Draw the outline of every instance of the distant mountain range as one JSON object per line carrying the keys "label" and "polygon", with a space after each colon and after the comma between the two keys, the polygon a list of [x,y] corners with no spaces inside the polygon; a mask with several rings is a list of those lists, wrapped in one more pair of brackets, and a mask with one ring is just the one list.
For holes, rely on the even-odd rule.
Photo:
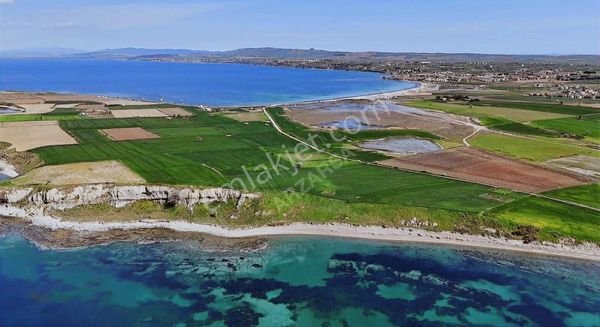
{"label": "distant mountain range", "polygon": [[83,50],[74,49],[66,48],[25,48],[27,49],[10,50],[0,51],[0,57],[19,58],[44,58],[60,57],[65,56],[72,55],[83,52]]}
{"label": "distant mountain range", "polygon": [[126,59],[131,60],[158,59],[163,58],[167,59],[198,60],[213,58],[259,58],[288,59],[321,59],[344,60],[367,60],[376,61],[395,60],[441,62],[517,62],[530,63],[534,62],[549,63],[566,63],[600,65],[600,55],[514,55],[492,54],[458,53],[420,53],[406,52],[402,53],[382,52],[353,52],[331,51],[312,49],[289,49],[264,47],[262,48],[246,48],[227,51],[215,51],[180,49],[160,49],[128,48],[106,49],[94,51],[83,51],[74,49],[56,48],[38,48],[18,50],[0,51],[0,58],[59,58],[82,59]]}

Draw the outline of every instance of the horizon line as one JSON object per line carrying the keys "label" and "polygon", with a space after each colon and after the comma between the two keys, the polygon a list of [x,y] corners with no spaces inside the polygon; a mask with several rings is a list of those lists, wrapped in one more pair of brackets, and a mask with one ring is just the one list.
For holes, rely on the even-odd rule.
{"label": "horizon line", "polygon": [[497,53],[475,52],[468,52],[420,51],[393,51],[371,50],[354,51],[348,50],[334,50],[314,48],[295,48],[287,47],[265,46],[245,47],[222,50],[217,50],[197,49],[181,47],[145,47],[131,46],[88,49],[81,49],[56,46],[54,47],[36,47],[18,48],[0,49],[0,53],[4,52],[21,51],[46,50],[58,49],[74,51],[76,53],[99,52],[100,51],[126,49],[157,50],[183,50],[194,51],[217,52],[227,52],[246,49],[270,49],[316,51],[333,52],[358,53],[376,53],[399,54],[455,54],[478,55],[522,56],[547,56],[551,57],[568,56],[600,56],[600,53],[513,53]]}

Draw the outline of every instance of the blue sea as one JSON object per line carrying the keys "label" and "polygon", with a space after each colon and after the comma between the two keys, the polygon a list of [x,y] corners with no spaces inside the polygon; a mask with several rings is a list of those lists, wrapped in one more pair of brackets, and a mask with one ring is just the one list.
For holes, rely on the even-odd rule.
{"label": "blue sea", "polygon": [[237,64],[213,64],[157,62],[76,60],[0,60],[0,90],[65,92],[102,95],[141,99],[198,105],[227,106],[290,103],[311,100],[318,100],[399,90],[415,87],[415,83],[409,82],[386,80],[379,73],[287,68]]}
{"label": "blue sea", "polygon": [[0,241],[0,325],[5,326],[372,326],[453,326],[466,325],[489,326],[600,326],[600,263],[525,256],[515,254],[423,245],[412,245],[314,237],[292,237],[269,240],[268,248],[252,252],[237,250],[219,252],[203,250],[193,243],[181,242],[146,244],[121,243],[70,250],[41,250],[16,234],[6,234]]}

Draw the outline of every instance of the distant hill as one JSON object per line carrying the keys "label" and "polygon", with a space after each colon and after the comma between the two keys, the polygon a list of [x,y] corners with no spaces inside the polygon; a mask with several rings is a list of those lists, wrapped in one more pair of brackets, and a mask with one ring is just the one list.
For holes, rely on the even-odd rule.
{"label": "distant hill", "polygon": [[10,50],[0,51],[0,58],[46,58],[61,57],[71,55],[82,52],[83,50],[74,49],[66,48],[25,48],[27,49]]}
{"label": "distant hill", "polygon": [[93,59],[125,59],[143,56],[178,56],[206,52],[201,50],[179,49],[157,49],[135,48],[128,48],[106,49],[88,52],[73,54],[68,57],[84,59],[86,58]]}
{"label": "distant hill", "polygon": [[34,49],[16,50],[0,52],[0,57],[13,57],[17,58],[34,57],[58,57],[82,59],[162,59],[201,60],[205,58],[217,59],[222,58],[243,58],[308,59],[361,60],[379,61],[394,60],[440,62],[503,62],[542,63],[583,64],[600,65],[600,55],[515,55],[493,54],[457,53],[427,53],[405,52],[400,53],[386,52],[354,52],[332,51],[313,49],[290,49],[267,47],[260,48],[246,48],[227,51],[215,51],[180,49],[162,49],[128,48],[107,49],[85,52],[72,49]]}

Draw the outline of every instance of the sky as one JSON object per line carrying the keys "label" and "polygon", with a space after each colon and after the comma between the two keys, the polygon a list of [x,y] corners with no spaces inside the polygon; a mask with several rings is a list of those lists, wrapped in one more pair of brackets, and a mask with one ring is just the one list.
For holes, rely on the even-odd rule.
{"label": "sky", "polygon": [[600,54],[600,0],[362,0],[170,0],[0,0],[0,50],[59,47],[86,50],[126,47],[199,49],[206,50],[227,50],[249,47],[312,48],[330,50],[355,51],[423,52],[454,52],[520,54]]}

